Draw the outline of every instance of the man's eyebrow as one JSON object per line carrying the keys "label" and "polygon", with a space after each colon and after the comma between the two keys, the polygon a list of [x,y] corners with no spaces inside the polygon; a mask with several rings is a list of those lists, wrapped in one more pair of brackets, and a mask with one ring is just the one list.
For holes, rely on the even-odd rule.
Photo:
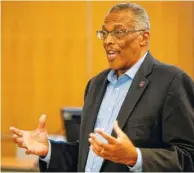
{"label": "man's eyebrow", "polygon": [[125,27],[121,24],[116,24],[115,23],[114,28],[122,27],[123,28]]}
{"label": "man's eyebrow", "polygon": [[[115,24],[113,27],[114,29],[119,28],[126,28],[121,24]],[[102,29],[107,30],[105,26],[106,25],[102,25]]]}
{"label": "man's eyebrow", "polygon": [[103,25],[102,24],[102,29],[105,30],[106,30],[105,26]]}

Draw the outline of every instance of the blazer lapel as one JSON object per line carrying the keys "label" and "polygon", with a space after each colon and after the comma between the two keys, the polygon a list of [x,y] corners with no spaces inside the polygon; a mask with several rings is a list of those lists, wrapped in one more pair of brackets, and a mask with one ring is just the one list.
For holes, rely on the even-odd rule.
{"label": "blazer lapel", "polygon": [[[141,97],[149,84],[149,80],[146,77],[151,73],[153,65],[153,59],[149,51],[142,65],[137,73],[134,78],[130,88],[127,94],[123,104],[118,115],[117,120],[121,129],[123,128],[128,119],[132,114],[132,112],[135,106],[138,102],[138,101]],[[114,131],[113,134],[115,137]]]}
{"label": "blazer lapel", "polygon": [[[128,92],[123,104],[121,108],[117,119],[120,127],[122,129],[124,126],[127,120],[131,114],[134,108],[141,96],[144,92],[149,83],[149,82],[144,76],[140,75],[138,75],[137,79],[133,81],[133,82]],[[144,86],[139,86],[142,85]]]}
{"label": "blazer lapel", "polygon": [[94,98],[94,101],[93,101],[91,109],[88,111],[87,126],[87,130],[86,130],[87,132],[86,133],[90,132],[94,132],[93,131],[97,117],[99,109],[105,93],[107,86],[108,82],[106,78],[106,77],[102,80],[104,81],[99,81],[96,85],[96,86],[93,98]]}

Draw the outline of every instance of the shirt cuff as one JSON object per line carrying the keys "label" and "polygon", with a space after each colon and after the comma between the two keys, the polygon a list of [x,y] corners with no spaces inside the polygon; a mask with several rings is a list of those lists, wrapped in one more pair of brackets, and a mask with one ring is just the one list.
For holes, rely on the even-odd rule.
{"label": "shirt cuff", "polygon": [[129,167],[130,171],[135,172],[142,172],[142,163],[143,165],[142,161],[143,163],[142,158],[142,154],[139,148],[136,148],[137,154],[137,159],[136,164],[132,167],[128,166],[128,169]]}
{"label": "shirt cuff", "polygon": [[49,146],[48,155],[47,153],[46,157],[42,158],[44,157],[39,157],[39,159],[47,163],[47,168],[50,162],[51,156],[51,145],[50,140],[48,140]]}

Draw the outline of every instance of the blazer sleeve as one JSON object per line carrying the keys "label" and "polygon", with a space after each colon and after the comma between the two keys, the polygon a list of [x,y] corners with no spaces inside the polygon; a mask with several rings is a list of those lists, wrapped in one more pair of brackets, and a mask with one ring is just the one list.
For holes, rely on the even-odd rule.
{"label": "blazer sleeve", "polygon": [[77,142],[69,143],[54,141],[50,141],[51,143],[51,159],[47,169],[47,163],[41,160],[39,160],[39,164],[40,172],[77,172],[78,157],[78,153],[79,143]]}
{"label": "blazer sleeve", "polygon": [[194,172],[194,84],[192,80],[184,73],[180,71],[174,78],[171,82],[165,101],[163,108],[162,116],[161,120],[162,134],[162,140],[166,147],[158,149],[150,148],[140,148],[142,153],[143,163],[143,171],[148,172],[162,172],[166,171],[171,172],[171,171],[176,172],[180,171],[183,172]]}

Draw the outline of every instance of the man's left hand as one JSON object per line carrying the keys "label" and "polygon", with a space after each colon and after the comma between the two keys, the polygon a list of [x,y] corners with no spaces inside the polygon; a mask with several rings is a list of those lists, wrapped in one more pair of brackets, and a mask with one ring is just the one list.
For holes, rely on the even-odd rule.
{"label": "man's left hand", "polygon": [[113,128],[117,136],[117,138],[115,138],[111,136],[107,133],[100,129],[95,129],[95,133],[96,132],[104,138],[107,142],[108,143],[104,143],[100,141],[94,133],[91,133],[90,136],[89,141],[91,145],[90,148],[99,156],[104,158],[105,160],[109,160],[113,162],[118,163],[124,164],[129,166],[133,166],[136,164],[137,158],[137,153],[136,148],[132,143],[131,141],[127,136],[120,128],[118,125],[118,124],[117,120],[114,124],[114,128]]}

